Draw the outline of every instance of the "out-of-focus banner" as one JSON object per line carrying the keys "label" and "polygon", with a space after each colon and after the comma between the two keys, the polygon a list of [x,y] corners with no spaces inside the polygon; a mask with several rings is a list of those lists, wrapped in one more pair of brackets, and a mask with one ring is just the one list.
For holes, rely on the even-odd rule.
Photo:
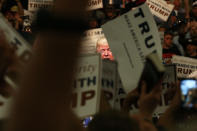
{"label": "out-of-focus banner", "polygon": [[176,70],[178,79],[179,78],[185,78],[189,77],[190,74],[197,70],[197,60],[195,59],[190,58],[181,56],[173,56],[172,61],[172,63],[176,65]]}
{"label": "out-of-focus banner", "polygon": [[156,24],[150,11],[148,6],[146,4],[142,4],[144,5],[140,6],[134,10],[127,13],[119,17],[114,20],[108,22],[102,26],[103,30],[113,54],[115,59],[118,61],[118,69],[124,88],[127,93],[136,87],[140,78],[144,66],[145,58],[148,54],[149,54],[153,52],[157,52],[160,58],[162,59],[162,51],[161,42]]}
{"label": "out-of-focus banner", "polygon": [[[19,58],[21,60],[19,61],[23,63],[27,62],[32,54],[31,46],[25,41],[11,25],[7,21],[1,13],[0,14],[0,29],[5,35],[6,39],[8,43],[9,44],[16,49],[16,54]],[[3,90],[1,90],[5,93],[7,93],[11,96],[7,97],[4,97],[2,94],[0,97],[0,119],[6,119],[9,117],[10,109],[10,108],[12,104],[12,100],[13,98],[11,94],[10,95],[10,91],[14,91],[17,86],[15,82],[11,79],[10,78],[11,77],[7,76],[8,75],[4,76],[5,81],[11,86],[5,86]]]}
{"label": "out-of-focus banner", "polygon": [[167,21],[169,16],[170,16],[171,13],[174,7],[174,5],[172,4],[167,4],[167,2],[163,0],[146,0],[146,2],[150,9],[153,15],[157,16],[158,17],[164,21]]}
{"label": "out-of-focus banner", "polygon": [[88,0],[87,10],[94,10],[98,9],[103,8],[103,1],[101,0]]}
{"label": "out-of-focus banner", "polygon": [[29,0],[28,3],[28,10],[33,12],[36,11],[41,8],[46,8],[44,9],[48,8],[51,8],[53,5],[53,0]]}
{"label": "out-of-focus banner", "polygon": [[103,30],[102,32],[102,28],[98,28],[96,29],[92,29],[88,30],[85,32],[84,33],[82,39],[80,52],[83,54],[92,53],[96,53],[96,47],[98,42],[104,38],[105,38],[104,35]]}
{"label": "out-of-focus banner", "polygon": [[101,70],[102,72],[101,65],[101,59],[99,54],[94,54],[90,55],[87,55],[79,57],[78,66],[75,71],[76,71],[76,75],[77,74],[75,78],[73,87],[74,89],[72,97],[72,107],[74,111],[77,115],[78,117],[83,118],[88,117],[86,116],[91,116],[95,114],[99,111],[100,102],[101,90]]}
{"label": "out-of-focus banner", "polygon": [[26,43],[28,42],[24,40],[22,36],[20,36],[16,30],[12,28],[12,27],[7,21],[1,13],[0,14],[0,30],[2,30],[5,34],[7,40],[9,44],[10,44],[16,48],[17,57],[18,55],[23,62],[24,62],[28,60],[32,53],[32,50],[30,44]]}
{"label": "out-of-focus banner", "polygon": [[109,103],[112,109],[113,107],[114,109],[115,100],[116,96],[117,80],[117,63],[113,61],[107,60],[103,60],[102,65],[102,79],[101,81],[102,89],[105,95],[107,100]]}

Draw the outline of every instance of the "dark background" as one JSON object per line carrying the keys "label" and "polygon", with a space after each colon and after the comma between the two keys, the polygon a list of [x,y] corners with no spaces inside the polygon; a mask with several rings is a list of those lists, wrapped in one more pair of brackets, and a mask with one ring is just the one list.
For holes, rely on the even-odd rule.
{"label": "dark background", "polygon": [[[13,7],[11,6],[16,5],[16,1],[14,0],[6,0],[5,7],[6,9],[10,9],[10,7]],[[20,0],[22,4],[24,9],[27,9],[28,5],[28,0]]]}

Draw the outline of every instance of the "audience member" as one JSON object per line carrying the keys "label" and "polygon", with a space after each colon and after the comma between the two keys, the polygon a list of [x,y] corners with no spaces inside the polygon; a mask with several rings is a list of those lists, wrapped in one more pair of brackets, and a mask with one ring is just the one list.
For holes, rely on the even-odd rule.
{"label": "audience member", "polygon": [[163,62],[167,64],[171,63],[170,60],[171,59],[173,55],[181,55],[180,51],[179,51],[177,46],[173,43],[173,35],[174,37],[173,33],[169,32],[165,32],[164,36],[163,51],[163,58],[165,62]]}
{"label": "audience member", "polygon": [[192,20],[193,18],[196,22],[197,20],[197,0],[194,0],[193,4],[192,2],[192,8],[190,12],[190,16]]}

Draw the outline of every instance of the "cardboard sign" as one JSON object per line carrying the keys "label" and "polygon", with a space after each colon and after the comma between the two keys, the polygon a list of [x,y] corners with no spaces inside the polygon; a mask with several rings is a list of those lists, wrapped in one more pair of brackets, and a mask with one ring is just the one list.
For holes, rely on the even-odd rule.
{"label": "cardboard sign", "polygon": [[167,4],[167,2],[163,0],[146,0],[146,2],[150,9],[153,15],[157,16],[159,18],[164,21],[167,21],[170,15],[174,8],[174,5],[172,4]]}
{"label": "cardboard sign", "polygon": [[87,9],[88,10],[94,10],[98,9],[103,8],[103,1],[101,0],[88,0]]}
{"label": "cardboard sign", "polygon": [[119,74],[117,74],[117,86],[116,95],[114,109],[119,110],[121,110],[123,106],[123,103],[127,95],[125,91],[124,90],[121,80]]}
{"label": "cardboard sign", "polygon": [[103,63],[102,68],[102,79],[101,81],[102,89],[111,107],[114,108],[114,105],[116,93],[117,83],[116,85],[117,80],[116,82],[117,77],[116,79],[117,69],[117,64],[113,61],[107,60],[103,60],[102,65]]}
{"label": "cardboard sign", "polygon": [[88,31],[84,32],[82,39],[80,52],[83,54],[96,53],[96,50],[97,42],[104,37],[104,32],[103,34],[102,28],[98,28],[96,29],[86,30]]}
{"label": "cardboard sign", "polygon": [[118,69],[124,88],[127,93],[137,86],[140,77],[144,66],[145,58],[147,55],[153,52],[157,52],[160,58],[162,59],[162,52],[161,41],[159,35],[158,30],[152,15],[147,5],[143,4],[144,5],[140,6],[134,10],[127,13],[119,17],[114,20],[108,22],[102,26],[103,30],[113,54],[115,59],[117,60],[119,64]]}
{"label": "cardboard sign", "polygon": [[175,84],[176,85],[177,78],[176,75],[176,69],[175,65],[167,65],[165,66],[166,70],[163,77],[162,88],[162,92],[160,105],[157,107],[154,113],[155,117],[156,116],[160,115],[159,116],[163,113],[164,113],[166,109],[167,109],[175,94],[173,94],[170,92],[168,92],[168,89],[173,88],[171,84]]}
{"label": "cardboard sign", "polygon": [[12,28],[12,27],[7,21],[1,13],[0,14],[0,30],[2,30],[5,34],[7,40],[9,44],[10,44],[16,48],[17,57],[18,55],[20,59],[20,60],[25,62],[28,61],[32,53],[31,47],[30,44],[26,43],[28,42],[26,41],[21,37],[23,36],[20,36],[16,30]]}
{"label": "cardboard sign", "polygon": [[197,70],[197,60],[195,59],[190,58],[181,56],[173,56],[172,60],[172,64],[173,62],[176,66],[177,77],[180,78],[185,78],[189,77],[190,74],[193,74],[191,73]]}
{"label": "cardboard sign", "polygon": [[85,117],[94,115],[95,114],[99,111],[100,100],[101,90],[101,65],[101,59],[99,54],[91,54],[93,55],[81,56],[78,62],[78,66],[76,69],[77,76],[76,77],[74,81],[74,88],[72,100],[72,107],[77,116],[81,118],[85,118]]}
{"label": "cardboard sign", "polygon": [[44,9],[52,8],[53,4],[53,0],[29,0],[28,3],[28,10],[33,12],[36,11],[41,8],[46,8]]}
{"label": "cardboard sign", "polygon": [[[174,96],[175,95],[170,92],[168,92],[168,89],[173,88],[175,88],[171,85],[172,83],[176,84],[176,80],[177,80],[176,76],[176,72],[175,67],[174,65],[169,65],[165,66],[166,70],[164,75],[164,79],[162,83],[162,90],[161,99],[160,103],[154,112],[153,117],[158,116],[159,116],[163,113],[165,112]],[[138,109],[137,102],[132,104],[130,109],[130,113],[135,113],[139,111]]]}

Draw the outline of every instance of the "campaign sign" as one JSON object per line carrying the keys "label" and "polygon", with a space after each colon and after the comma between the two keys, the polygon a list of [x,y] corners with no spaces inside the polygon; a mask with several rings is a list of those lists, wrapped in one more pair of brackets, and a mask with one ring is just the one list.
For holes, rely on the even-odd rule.
{"label": "campaign sign", "polygon": [[99,111],[100,100],[101,92],[101,59],[99,54],[94,54],[90,55],[82,56],[79,58],[78,65],[77,63],[78,67],[75,70],[77,74],[75,78],[73,88],[74,88],[72,98],[72,107],[77,116],[81,118],[85,118],[85,117],[94,115],[95,114]]}
{"label": "campaign sign", "polygon": [[48,9],[48,8],[52,8],[53,4],[53,0],[29,0],[28,3],[28,10],[34,12],[41,8]]}
{"label": "campaign sign", "polygon": [[117,84],[116,81],[117,67],[117,63],[114,61],[107,60],[103,60],[102,65],[103,63],[102,68],[102,77],[101,81],[102,89],[105,95],[107,100],[112,108],[114,108],[115,97],[116,93]]}
{"label": "campaign sign", "polygon": [[140,78],[144,65],[146,56],[153,52],[157,52],[157,55],[158,53],[160,59],[162,59],[162,51],[161,42],[156,24],[150,11],[148,6],[146,4],[142,4],[144,5],[140,6],[134,10],[127,13],[113,20],[108,22],[102,26],[104,32],[115,59],[117,60],[119,65],[118,68],[119,73],[124,86],[125,90],[127,93],[137,86],[137,84]]}
{"label": "campaign sign", "polygon": [[84,32],[82,37],[81,46],[80,53],[84,54],[95,53],[96,53],[96,48],[97,44],[99,41],[100,40],[103,38],[105,38],[104,35],[103,30],[102,32],[102,28],[98,28],[96,29],[91,29]]}
{"label": "campaign sign", "polygon": [[87,9],[88,10],[94,10],[98,9],[103,8],[103,0],[88,0]]}
{"label": "campaign sign", "polygon": [[117,88],[116,93],[115,97],[116,95],[115,100],[114,109],[119,110],[121,110],[123,106],[123,103],[127,95],[125,91],[124,90],[121,80],[119,74],[117,74]]}
{"label": "campaign sign", "polygon": [[197,70],[197,61],[196,59],[188,58],[190,57],[177,56],[173,56],[172,61],[172,63],[176,65],[176,70],[178,79],[179,78],[185,78],[189,77],[189,75],[193,73],[193,72]]}
{"label": "campaign sign", "polygon": [[174,8],[174,5],[172,4],[167,4],[167,2],[163,0],[146,0],[146,2],[150,9],[153,15],[157,16],[159,18],[164,21],[167,21],[170,15]]}

